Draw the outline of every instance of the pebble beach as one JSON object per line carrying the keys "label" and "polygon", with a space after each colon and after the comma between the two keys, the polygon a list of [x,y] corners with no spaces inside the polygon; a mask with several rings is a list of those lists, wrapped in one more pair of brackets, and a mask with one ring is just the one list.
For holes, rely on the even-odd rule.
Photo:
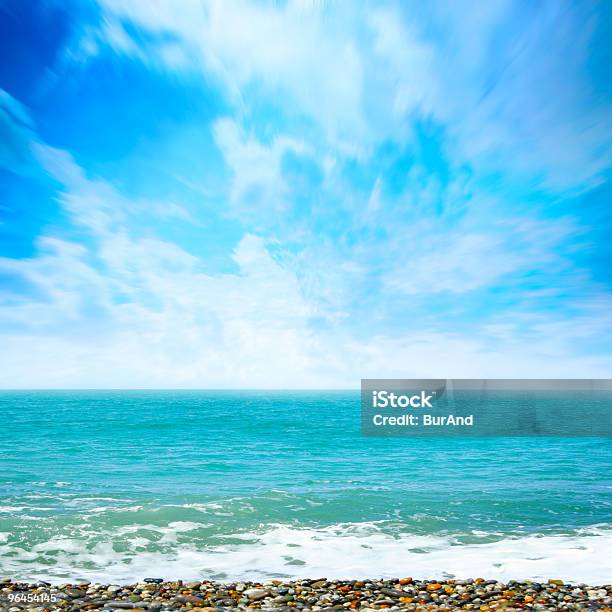
{"label": "pebble beach", "polygon": [[0,610],[10,612],[25,610],[44,612],[94,610],[128,610],[158,612],[174,610],[212,611],[227,610],[311,610],[316,612],[322,610],[448,610],[589,610],[612,611],[612,585],[599,586],[567,583],[553,579],[543,582],[510,580],[506,583],[479,578],[466,580],[418,580],[407,577],[400,579],[370,580],[309,580],[223,583],[212,581],[182,582],[152,578],[130,585],[94,584],[87,582],[53,585],[45,582],[25,583],[3,578],[0,591]]}

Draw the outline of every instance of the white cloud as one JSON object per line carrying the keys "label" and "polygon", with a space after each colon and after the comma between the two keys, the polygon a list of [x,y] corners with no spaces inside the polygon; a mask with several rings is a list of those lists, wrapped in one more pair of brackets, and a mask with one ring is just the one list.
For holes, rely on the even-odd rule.
{"label": "white cloud", "polygon": [[405,244],[418,245],[416,249],[402,248],[401,253],[393,252],[394,265],[383,277],[390,289],[406,294],[464,293],[478,289],[505,286],[508,276],[541,273],[551,268],[565,272],[563,283],[567,283],[582,273],[569,265],[567,258],[563,255],[562,246],[583,230],[568,218],[542,221],[523,219],[507,219],[503,222],[491,223],[485,230],[475,231],[468,216],[467,222],[453,230],[439,231],[437,227],[424,224],[416,225],[409,236],[404,235]]}
{"label": "white cloud", "polygon": [[[177,11],[173,0],[158,0],[148,3],[120,0],[102,0],[109,24],[125,20],[156,35],[143,43],[147,61],[215,76],[234,101],[239,112],[249,115],[251,98],[260,95],[290,117],[303,114],[320,126],[327,140],[340,152],[366,157],[374,145],[389,138],[404,143],[410,136],[410,122],[416,116],[433,117],[443,124],[457,160],[485,170],[513,173],[518,179],[536,181],[553,190],[580,189],[592,186],[611,160],[610,137],[611,113],[587,80],[589,44],[598,18],[578,6],[566,10],[562,4],[538,4],[528,16],[517,14],[524,9],[508,1],[462,4],[440,2],[421,7],[391,3],[384,6],[290,2],[279,4],[188,0]],[[133,45],[115,27],[101,36],[116,50],[136,55]]]}
{"label": "white cloud", "polygon": [[598,19],[605,20],[604,15],[583,6],[560,3],[539,3],[528,15],[520,5],[505,0],[489,3],[474,3],[469,7],[455,3],[443,3],[435,22],[443,33],[432,69],[443,86],[436,102],[437,115],[446,123],[455,146],[455,154],[480,170],[513,174],[515,178],[538,182],[548,189],[559,191],[588,189],[598,183],[600,174],[608,168],[612,159],[610,144],[612,117],[610,106],[594,87],[598,77],[591,62],[591,45]]}
{"label": "white cloud", "polygon": [[[590,178],[600,170],[602,157],[590,159],[606,132],[597,135],[600,116],[586,132],[591,115],[570,126],[567,104],[554,98],[555,81],[540,92],[524,73],[529,55],[510,66],[479,101],[493,30],[506,9],[501,5],[454,17],[450,26],[458,43],[456,56],[425,39],[417,23],[403,20],[399,12],[378,9],[367,15],[331,15],[328,5],[316,12],[300,4],[274,5],[186,2],[125,2],[107,1],[111,14],[101,35],[118,51],[150,62],[149,51],[136,44],[119,20],[127,19],[160,35],[152,47],[158,59],[170,69],[200,69],[219,78],[236,103],[237,117],[216,122],[212,132],[232,174],[228,195],[233,212],[248,228],[232,252],[235,273],[212,274],[202,271],[206,263],[171,241],[133,235],[134,217],[142,213],[191,222],[193,215],[178,202],[149,202],[127,198],[110,183],[90,177],[67,153],[33,141],[27,122],[12,99],[0,98],[0,112],[10,129],[20,124],[19,141],[63,187],[58,199],[74,225],[87,234],[82,244],[48,235],[39,238],[37,254],[27,259],[0,259],[0,272],[23,280],[23,293],[12,292],[0,305],[0,386],[131,387],[355,387],[360,376],[606,376],[611,364],[609,355],[582,357],[574,343],[600,338],[611,326],[608,314],[578,303],[575,316],[527,317],[517,308],[455,333],[438,312],[436,327],[420,331],[421,319],[399,318],[398,333],[375,331],[376,316],[354,315],[355,285],[368,274],[381,278],[380,242],[361,241],[348,245],[321,235],[294,257],[274,258],[272,246],[258,232],[287,209],[287,186],[281,172],[282,157],[288,153],[316,155],[332,175],[336,157],[363,152],[378,139],[406,140],[405,114],[426,113],[445,123],[457,145],[454,156],[521,169],[526,163],[547,175],[548,183],[561,188]],[[455,294],[494,285],[507,276],[564,264],[557,247],[577,229],[563,219],[541,223],[514,219],[509,229],[466,225],[449,230],[431,224],[426,229],[430,247],[418,238],[419,227],[409,222],[388,224],[396,238],[384,242],[385,286],[377,297],[384,320],[384,302],[394,290],[409,296],[445,291]],[[264,143],[248,130],[248,88],[255,88],[285,110],[308,116],[320,126],[328,139],[323,145],[277,133]],[[398,206],[398,218],[432,206],[441,194],[436,180],[426,176]],[[378,179],[361,220],[357,212],[351,218],[366,225],[385,212],[384,181]],[[519,107],[531,109],[524,128],[516,128],[521,115]],[[538,119],[538,108],[545,104],[550,121]],[[565,142],[579,143],[563,152]],[[535,75],[549,74],[541,65]]]}
{"label": "white cloud", "polygon": [[432,330],[415,331],[410,334],[400,334],[396,337],[386,336],[372,339],[368,344],[354,343],[347,346],[347,351],[357,355],[356,363],[363,378],[437,378],[441,376],[451,378],[608,378],[612,359],[604,355],[576,354],[570,347],[574,337],[560,337],[556,335],[557,330],[550,329],[546,335],[540,335],[535,339],[517,341],[511,337],[504,340],[488,338],[480,333],[469,334],[464,332],[440,332]]}
{"label": "white cloud", "polygon": [[[46,166],[65,187],[61,201],[74,223],[88,231],[91,241],[81,244],[48,236],[39,238],[38,253],[27,259],[0,259],[0,272],[21,278],[28,291],[6,295],[0,306],[0,387],[294,387],[356,387],[359,377],[376,376],[592,376],[603,375],[611,360],[606,357],[582,357],[575,355],[572,344],[576,337],[560,318],[530,323],[534,333],[518,341],[509,336],[491,345],[492,332],[479,325],[470,332],[456,333],[434,329],[417,331],[417,325],[404,325],[397,334],[374,335],[361,326],[343,326],[344,319],[320,329],[310,323],[318,308],[306,298],[298,274],[272,257],[262,237],[246,233],[233,250],[236,273],[210,274],[201,271],[202,260],[173,243],[153,238],[132,237],[127,217],[107,213],[122,207],[125,199],[107,183],[89,178],[66,153],[42,146],[38,150]],[[601,333],[603,313],[593,313],[588,336]],[[498,332],[508,321],[496,320]]]}
{"label": "white cloud", "polygon": [[[244,105],[245,88],[253,87],[264,92],[284,107],[317,119],[330,137],[337,141],[348,141],[350,136],[365,130],[361,107],[363,86],[361,61],[353,39],[340,19],[329,20],[329,10],[312,10],[298,2],[289,2],[283,6],[243,2],[231,3],[216,1],[205,3],[190,1],[182,3],[180,12],[172,1],[159,0],[146,4],[105,0],[103,4],[111,21],[118,19],[127,20],[159,36],[146,44],[150,59],[174,68],[178,65],[191,70],[200,69],[215,76],[238,105]],[[109,35],[99,34],[110,46],[120,52],[127,47],[123,37],[117,37],[112,31]],[[134,55],[131,46],[127,53]]]}
{"label": "white cloud", "polygon": [[230,203],[235,213],[240,215],[241,220],[258,227],[261,220],[267,224],[276,216],[282,215],[288,207],[287,197],[287,187],[281,175],[281,161],[284,154],[289,151],[301,153],[308,149],[303,143],[286,137],[275,137],[268,147],[251,135],[247,135],[235,121],[223,118],[215,123],[213,129],[214,137],[232,173],[229,192]]}
{"label": "white cloud", "polygon": [[[378,9],[369,16],[368,22],[373,35],[372,52],[371,56],[374,60],[368,75],[376,87],[369,86],[367,95],[375,97],[377,108],[372,109],[383,116],[384,120],[394,119],[394,128],[408,114],[416,111],[425,116],[435,111],[441,87],[432,68],[436,59],[435,49],[420,39],[415,28],[403,22],[399,11]],[[387,130],[383,130],[381,134],[388,135]]]}
{"label": "white cloud", "polygon": [[39,148],[46,166],[66,186],[61,200],[74,222],[87,228],[94,240],[91,247],[49,237],[39,238],[39,253],[30,259],[0,259],[0,271],[20,277],[30,289],[27,296],[13,296],[0,306],[0,320],[5,330],[1,386],[185,386],[298,386],[312,375],[316,342],[307,327],[311,309],[302,297],[296,277],[273,260],[260,237],[246,234],[236,247],[233,257],[240,271],[234,274],[208,275],[199,270],[201,261],[175,244],[152,238],[134,239],[122,217],[107,212],[121,210],[122,199],[107,182],[89,180],[66,153],[48,148]]}

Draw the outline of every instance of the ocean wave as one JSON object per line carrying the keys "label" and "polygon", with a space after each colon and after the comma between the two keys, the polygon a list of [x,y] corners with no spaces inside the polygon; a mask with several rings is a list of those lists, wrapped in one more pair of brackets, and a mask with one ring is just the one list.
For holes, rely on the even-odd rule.
{"label": "ocean wave", "polygon": [[[411,576],[422,578],[446,577],[465,578],[480,576],[502,580],[517,579],[545,580],[552,577],[574,582],[605,583],[612,574],[612,563],[608,554],[612,544],[612,529],[602,524],[563,535],[496,536],[493,540],[480,543],[463,543],[462,534],[430,535],[404,533],[390,534],[375,523],[341,524],[318,528],[308,528],[289,525],[269,525],[254,531],[240,532],[212,538],[196,537],[206,525],[195,522],[176,521],[165,526],[149,525],[132,525],[119,527],[108,533],[95,532],[88,526],[70,536],[56,536],[28,547],[0,536],[0,563],[3,573],[21,579],[58,581],[79,577],[94,581],[127,583],[151,575],[172,579],[193,579],[207,577],[221,580],[313,577],[344,578],[371,578]],[[186,542],[181,536],[194,535]]]}

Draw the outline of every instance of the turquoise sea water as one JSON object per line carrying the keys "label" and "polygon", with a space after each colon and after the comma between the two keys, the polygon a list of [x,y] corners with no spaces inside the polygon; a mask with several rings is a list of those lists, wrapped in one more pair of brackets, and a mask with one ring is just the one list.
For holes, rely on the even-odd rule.
{"label": "turquoise sea water", "polygon": [[302,576],[484,576],[511,578],[558,578],[601,583],[611,580],[611,440],[599,438],[380,439],[360,436],[359,392],[198,392],[194,391],[72,392],[0,392],[0,574],[27,579],[82,577],[109,582],[123,582],[149,576],[172,577],[259,578]]}

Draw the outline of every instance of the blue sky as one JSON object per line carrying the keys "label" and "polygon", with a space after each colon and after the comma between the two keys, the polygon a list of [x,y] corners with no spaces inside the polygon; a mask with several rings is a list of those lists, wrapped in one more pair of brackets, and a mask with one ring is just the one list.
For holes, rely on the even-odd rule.
{"label": "blue sky", "polygon": [[69,2],[0,0],[0,386],[14,387],[357,387],[361,377],[610,377],[612,363],[611,66],[612,4],[596,2],[277,2],[271,3],[111,0]]}

